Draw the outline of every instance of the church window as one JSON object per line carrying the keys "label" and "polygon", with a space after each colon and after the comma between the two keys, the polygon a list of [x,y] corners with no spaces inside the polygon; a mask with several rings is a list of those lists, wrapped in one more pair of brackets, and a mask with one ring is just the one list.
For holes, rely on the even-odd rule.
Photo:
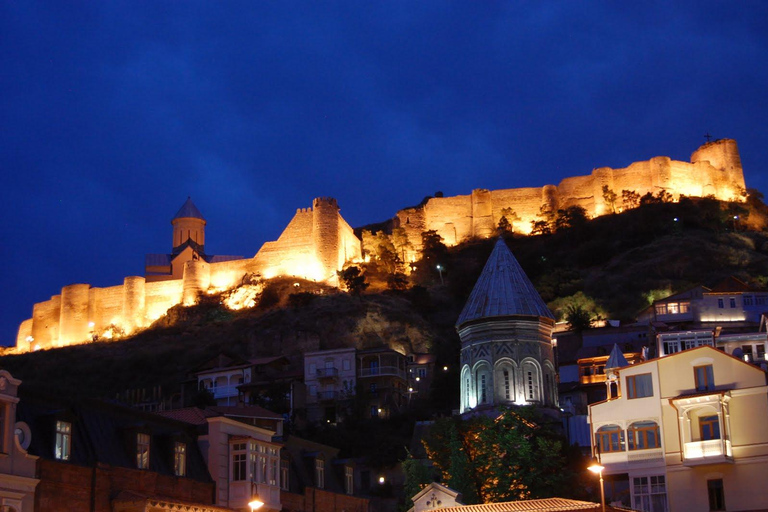
{"label": "church window", "polygon": [[510,379],[509,372],[507,369],[503,370],[504,390],[504,396],[506,400],[510,400],[511,399],[510,386]]}
{"label": "church window", "polygon": [[487,389],[486,376],[487,375],[483,374],[480,377],[480,403],[487,403]]}
{"label": "church window", "polygon": [[528,400],[535,400],[534,389],[533,372],[529,370],[526,374],[527,378],[527,380]]}

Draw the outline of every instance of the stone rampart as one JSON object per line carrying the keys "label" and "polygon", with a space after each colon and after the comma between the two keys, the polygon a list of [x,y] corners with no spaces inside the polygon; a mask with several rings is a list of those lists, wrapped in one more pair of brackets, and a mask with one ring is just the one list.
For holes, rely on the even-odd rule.
{"label": "stone rampart", "polygon": [[348,262],[361,260],[361,246],[352,229],[340,215],[335,199],[319,198],[313,201],[313,208],[298,209],[294,217],[277,240],[265,243],[253,258],[227,261],[209,264],[202,259],[191,259],[184,263],[181,278],[149,282],[142,276],[125,277],[123,285],[104,288],[98,288],[85,284],[70,285],[63,288],[60,294],[33,306],[33,317],[22,322],[17,335],[16,346],[18,351],[52,348],[86,342],[96,337],[107,338],[120,334],[129,334],[148,326],[177,304],[193,305],[201,293],[230,289],[239,285],[247,274],[256,274],[266,278],[282,275],[299,277],[311,280],[334,282],[335,272]]}
{"label": "stone rampart", "polygon": [[414,250],[408,255],[409,259],[416,259],[421,246],[421,233],[426,230],[434,230],[442,237],[445,245],[452,246],[472,237],[492,237],[505,209],[510,213],[508,220],[513,224],[514,231],[525,234],[531,232],[533,221],[542,220],[541,213],[574,206],[583,207],[591,218],[612,212],[611,206],[603,200],[603,185],[617,193],[616,209],[622,210],[621,195],[623,190],[634,191],[641,196],[650,193],[655,195],[665,189],[676,201],[682,195],[699,197],[712,196],[721,200],[741,200],[741,193],[746,187],[736,141],[727,138],[704,144],[692,154],[691,162],[674,161],[667,157],[656,157],[617,169],[606,167],[594,169],[591,174],[565,178],[559,184],[533,188],[493,190],[476,189],[469,195],[431,198],[418,207],[401,210],[395,216],[395,227],[403,227]]}

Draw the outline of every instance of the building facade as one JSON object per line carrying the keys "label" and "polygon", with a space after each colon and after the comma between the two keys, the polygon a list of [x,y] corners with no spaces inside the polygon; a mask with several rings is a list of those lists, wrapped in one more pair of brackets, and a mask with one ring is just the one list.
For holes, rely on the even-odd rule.
{"label": "building facade", "polygon": [[607,501],[647,511],[685,510],[696,511],[723,510],[768,510],[768,495],[758,490],[768,469],[768,430],[764,427],[768,414],[768,390],[765,371],[709,346],[702,346],[663,357],[613,370],[616,389],[606,401],[589,406],[593,453],[605,468]]}

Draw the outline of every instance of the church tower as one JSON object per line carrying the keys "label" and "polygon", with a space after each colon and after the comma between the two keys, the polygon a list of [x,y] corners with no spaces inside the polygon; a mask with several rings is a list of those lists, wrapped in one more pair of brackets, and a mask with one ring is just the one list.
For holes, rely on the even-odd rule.
{"label": "church tower", "polygon": [[460,412],[510,405],[537,404],[548,407],[557,407],[557,391],[553,349],[551,341],[555,322],[554,317],[501,237],[497,242],[457,321],[456,328],[461,340],[461,397]]}
{"label": "church tower", "polygon": [[171,221],[173,228],[173,255],[182,251],[186,242],[189,241],[192,248],[199,253],[204,254],[205,234],[204,229],[207,222],[189,197]]}

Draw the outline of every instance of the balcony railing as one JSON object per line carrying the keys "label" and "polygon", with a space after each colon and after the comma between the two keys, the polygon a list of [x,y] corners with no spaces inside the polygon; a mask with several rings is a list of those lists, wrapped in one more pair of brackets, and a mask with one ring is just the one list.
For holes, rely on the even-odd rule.
{"label": "balcony railing", "polygon": [[393,376],[405,379],[405,370],[397,367],[391,366],[382,366],[380,367],[375,367],[361,368],[360,371],[359,377],[363,378],[367,377],[386,376]]}
{"label": "balcony railing", "polygon": [[317,378],[321,379],[328,378],[337,378],[339,374],[339,370],[336,368],[321,368],[316,371]]}
{"label": "balcony railing", "polygon": [[337,400],[339,396],[339,391],[318,391],[317,396],[319,401],[328,401]]}
{"label": "balcony railing", "polygon": [[234,397],[238,396],[238,391],[237,386],[233,385],[234,386],[220,386],[213,388],[209,388],[209,390],[213,395],[215,399]]}
{"label": "balcony railing", "polygon": [[728,462],[733,462],[733,457],[730,440],[715,439],[711,440],[684,443],[684,465],[695,465]]}

